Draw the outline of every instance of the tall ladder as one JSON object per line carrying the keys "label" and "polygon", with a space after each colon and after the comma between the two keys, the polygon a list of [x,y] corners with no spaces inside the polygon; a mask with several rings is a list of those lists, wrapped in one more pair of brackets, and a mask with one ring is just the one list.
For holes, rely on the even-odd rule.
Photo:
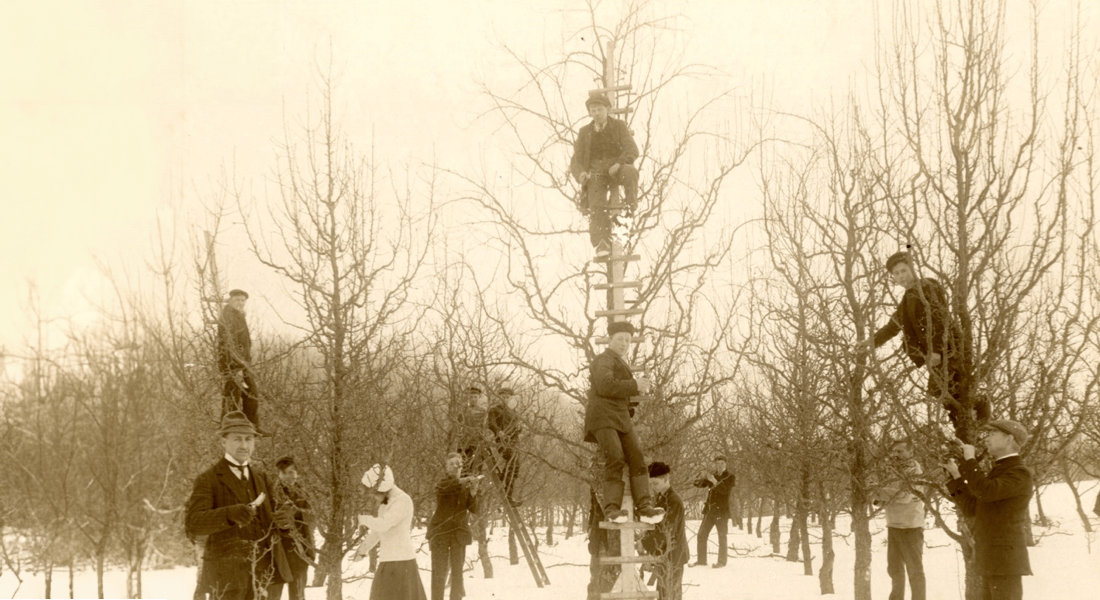
{"label": "tall ladder", "polygon": [[528,565],[536,584],[540,588],[550,584],[549,578],[537,552],[532,533],[525,524],[516,508],[511,502],[504,483],[499,474],[506,467],[505,462],[498,449],[490,445],[488,449],[491,455],[490,476],[499,493],[510,528],[514,534]]}
{"label": "tall ladder", "polygon": [[[626,600],[658,597],[658,592],[648,590],[643,581],[637,565],[658,562],[660,558],[637,556],[635,538],[637,532],[655,529],[653,525],[634,521],[634,501],[632,497],[628,471],[624,468],[624,492],[620,508],[627,512],[627,521],[619,525],[606,520],[599,523],[601,529],[618,530],[620,535],[620,556],[606,556],[601,553],[598,559],[600,565],[617,565],[622,568],[611,592],[601,593],[601,598],[607,600]],[[606,262],[607,283],[594,285],[594,289],[607,291],[607,310],[595,311],[596,318],[606,317],[609,323],[643,313],[643,309],[639,307],[626,308],[625,290],[640,288],[640,282],[627,282],[625,276],[627,263],[640,260],[640,256],[629,252],[613,234],[610,253],[607,257],[597,258],[595,262]],[[630,90],[630,85],[615,85],[615,41],[608,41],[605,57],[602,89],[590,90],[590,94],[608,94],[612,104],[609,114],[624,114],[629,112],[629,107],[618,108],[617,92]],[[619,216],[626,207],[621,204],[619,186],[609,186],[609,204],[615,217]],[[607,343],[607,338],[599,338],[596,343]],[[645,338],[637,337],[632,342],[641,341]]]}

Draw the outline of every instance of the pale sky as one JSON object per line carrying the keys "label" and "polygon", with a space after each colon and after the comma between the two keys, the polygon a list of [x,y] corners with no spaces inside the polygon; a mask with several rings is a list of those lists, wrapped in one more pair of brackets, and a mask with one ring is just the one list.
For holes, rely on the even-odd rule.
{"label": "pale sky", "polygon": [[[339,76],[344,125],[361,143],[373,138],[391,162],[436,160],[443,166],[462,168],[471,148],[486,142],[468,124],[482,104],[475,92],[475,77],[492,82],[497,67],[506,61],[500,43],[537,56],[558,45],[563,21],[576,21],[581,2],[494,0],[477,1],[273,0],[56,1],[0,0],[0,247],[0,345],[13,348],[30,329],[21,310],[29,279],[36,279],[53,315],[79,309],[82,286],[95,279],[92,256],[137,258],[147,247],[155,215],[171,206],[201,213],[198,193],[228,163],[245,179],[260,180],[273,170],[273,140],[281,136],[284,115],[299,116],[310,91],[313,63],[332,47]],[[788,107],[804,109],[846,90],[871,61],[874,29],[871,0],[689,0],[656,4],[684,15],[690,59],[719,67],[730,74],[729,86],[766,88],[768,95]],[[227,258],[233,288],[260,284],[262,274],[238,272]],[[1066,2],[1054,2],[1054,27],[1064,27]],[[1026,2],[1011,0],[1012,9],[1026,16]],[[575,91],[580,103],[587,90]]]}

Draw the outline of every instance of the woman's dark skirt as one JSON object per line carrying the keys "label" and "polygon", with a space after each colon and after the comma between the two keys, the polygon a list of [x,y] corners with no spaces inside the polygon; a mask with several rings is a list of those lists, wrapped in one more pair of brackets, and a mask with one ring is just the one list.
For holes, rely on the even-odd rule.
{"label": "woman's dark skirt", "polygon": [[370,593],[370,600],[428,600],[421,581],[416,560],[390,562],[380,562],[374,577]]}

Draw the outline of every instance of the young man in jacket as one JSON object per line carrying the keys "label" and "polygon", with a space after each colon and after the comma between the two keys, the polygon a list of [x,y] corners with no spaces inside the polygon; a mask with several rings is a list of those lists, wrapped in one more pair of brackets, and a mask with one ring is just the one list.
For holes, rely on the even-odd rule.
{"label": "young man in jacket", "polygon": [[632,496],[635,504],[635,513],[644,523],[658,523],[663,517],[664,511],[654,505],[650,493],[648,472],[638,435],[632,426],[630,402],[632,398],[649,392],[651,384],[645,377],[635,378],[625,359],[636,330],[628,321],[610,323],[608,330],[610,341],[607,349],[593,360],[590,366],[590,385],[585,414],[584,442],[597,443],[604,458],[604,479],[601,496],[606,517],[609,521],[620,524],[626,522],[628,513],[620,508],[624,490],[622,471],[624,467],[628,468]]}
{"label": "young man in jacket", "polygon": [[725,457],[720,455],[712,460],[712,471],[694,482],[695,487],[709,488],[704,508],[703,517],[697,537],[697,559],[693,566],[705,566],[707,562],[707,544],[710,531],[716,527],[718,534],[718,559],[713,568],[720,568],[726,566],[728,553],[727,543],[728,523],[730,517],[729,504],[729,495],[735,484],[735,476],[727,471]]}
{"label": "young man in jacket", "polygon": [[639,154],[638,148],[626,123],[609,116],[611,104],[608,98],[602,94],[589,96],[585,103],[592,121],[581,129],[574,143],[574,152],[571,160],[570,171],[577,182],[581,184],[581,209],[590,215],[590,240],[598,256],[605,256],[610,252],[613,210],[609,204],[608,193],[612,185],[623,186],[624,196],[620,204],[627,211],[632,213],[637,205],[637,191],[639,175],[633,164]]}
{"label": "young man in jacket", "polygon": [[[953,425],[958,427],[963,361],[960,326],[952,319],[946,293],[942,285],[933,278],[918,278],[911,256],[906,252],[898,252],[887,258],[886,267],[896,285],[904,288],[904,294],[888,323],[876,331],[875,335],[857,345],[857,350],[866,351],[880,347],[899,333],[903,333],[903,347],[911,362],[918,367],[926,367],[928,372],[927,395],[944,406]],[[977,420],[984,421],[989,417],[990,407],[987,401],[975,402]]]}
{"label": "young man in jacket", "polygon": [[426,535],[431,552],[431,600],[442,600],[449,572],[451,584],[451,600],[461,600],[464,595],[463,572],[465,548],[473,540],[467,514],[480,512],[477,497],[479,481],[476,476],[462,476],[463,456],[458,453],[450,453],[445,464],[445,476],[436,484],[436,509],[429,523]]}
{"label": "young man in jacket", "polygon": [[642,539],[642,546],[647,554],[665,559],[661,564],[656,565],[659,600],[680,600],[682,593],[682,581],[684,566],[689,560],[685,527],[685,513],[682,500],[671,486],[669,465],[662,462],[653,462],[648,467],[652,491],[656,498],[656,504],[665,510],[665,518],[653,530],[646,532]]}
{"label": "young man in jacket", "polygon": [[272,503],[272,489],[265,474],[251,463],[257,431],[243,413],[234,410],[223,417],[219,433],[224,456],[195,479],[193,490],[186,506],[185,531],[189,537],[206,536],[200,585],[203,591],[220,600],[250,600],[256,596],[263,596],[272,584],[291,579],[284,553]]}
{"label": "young man in jacket", "polygon": [[995,461],[989,473],[983,473],[976,458],[975,447],[957,440],[964,460],[960,466],[951,458],[944,466],[953,479],[947,485],[952,498],[962,515],[973,520],[972,531],[975,543],[974,566],[983,577],[982,600],[1022,600],[1022,575],[1032,575],[1027,548],[1025,527],[1028,527],[1028,506],[1033,492],[1031,471],[1022,463],[1019,452],[1029,436],[1022,424],[1009,420],[993,420],[983,426],[981,442]]}
{"label": "young man in jacket", "polygon": [[218,338],[218,366],[223,382],[223,414],[236,410],[242,411],[262,436],[263,430],[259,430],[258,411],[259,390],[254,380],[251,364],[251,340],[244,310],[248,295],[245,291],[238,289],[229,291],[229,300],[222,310],[217,328]]}
{"label": "young man in jacket", "polygon": [[923,501],[909,490],[914,480],[922,474],[920,464],[914,459],[910,443],[905,440],[897,440],[891,445],[890,454],[894,475],[891,481],[875,490],[873,500],[876,505],[885,504],[888,538],[887,570],[893,586],[888,600],[904,600],[906,573],[911,587],[911,600],[926,600],[926,591],[923,558],[925,509]]}
{"label": "young man in jacket", "polygon": [[[298,484],[299,475],[292,456],[284,456],[275,463],[278,481],[275,487],[275,501],[276,515],[286,518],[293,526],[282,532],[282,543],[292,577],[288,584],[288,600],[305,600],[304,592],[306,585],[309,564],[315,560],[316,552],[312,523],[313,519],[311,505]],[[272,586],[268,600],[280,600],[283,584],[278,582]]]}

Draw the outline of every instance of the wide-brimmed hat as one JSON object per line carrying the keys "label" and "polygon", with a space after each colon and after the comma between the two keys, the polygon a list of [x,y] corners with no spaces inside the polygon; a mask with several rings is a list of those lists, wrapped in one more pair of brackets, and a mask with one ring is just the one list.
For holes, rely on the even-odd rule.
{"label": "wide-brimmed hat", "polygon": [[988,430],[999,430],[1012,436],[1021,447],[1025,444],[1029,438],[1027,431],[1021,424],[1015,421],[1004,419],[988,421],[981,429]]}
{"label": "wide-brimmed hat", "polygon": [[233,411],[225,414],[222,418],[218,434],[223,437],[231,433],[237,433],[250,434],[255,436],[259,435],[255,427],[241,411]]}
{"label": "wide-brimmed hat", "polygon": [[[382,468],[379,464],[375,464],[365,472],[361,480],[363,485],[373,490],[384,493],[390,491],[394,486],[394,475],[392,470],[388,465],[384,469],[384,474]],[[379,481],[379,474],[382,473],[381,481]]]}

